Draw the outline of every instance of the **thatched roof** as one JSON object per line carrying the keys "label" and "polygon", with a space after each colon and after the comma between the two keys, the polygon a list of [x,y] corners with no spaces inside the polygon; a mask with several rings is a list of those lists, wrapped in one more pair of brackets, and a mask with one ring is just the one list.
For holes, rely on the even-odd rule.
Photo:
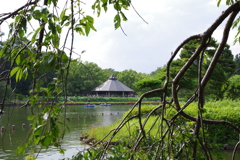
{"label": "thatched roof", "polygon": [[111,75],[108,80],[91,91],[114,91],[129,92],[133,92],[133,90],[125,85],[119,81],[117,79],[114,75]]}

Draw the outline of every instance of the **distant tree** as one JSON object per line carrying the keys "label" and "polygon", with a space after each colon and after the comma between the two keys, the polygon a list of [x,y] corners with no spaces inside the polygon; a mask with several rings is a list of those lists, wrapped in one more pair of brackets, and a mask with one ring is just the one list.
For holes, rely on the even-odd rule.
{"label": "distant tree", "polygon": [[[140,80],[137,82],[135,84],[138,89],[138,90],[137,94],[140,95],[141,95],[146,92],[150,90],[153,90],[158,88],[163,85],[164,81],[162,81],[156,78],[152,77],[147,77],[149,78],[145,78],[141,80]],[[158,94],[154,94],[148,97],[160,97],[160,94],[156,93]]]}
{"label": "distant tree", "polygon": [[157,74],[158,74],[158,73],[162,68],[163,67],[158,67],[156,70],[151,72],[150,75],[153,76]]}
{"label": "distant tree", "polygon": [[96,64],[92,62],[83,62],[79,63],[77,60],[73,60],[71,63],[69,70],[68,83],[68,95],[71,96],[83,96],[89,95],[91,94],[91,90],[93,89],[102,83],[106,80],[106,76],[104,75],[104,71]]}
{"label": "distant tree", "polygon": [[240,53],[238,53],[237,55],[236,53],[234,60],[236,64],[236,74],[240,75]]}
{"label": "distant tree", "polygon": [[121,72],[118,73],[117,78],[118,80],[127,86],[132,89],[136,92],[138,91],[138,89],[134,84],[139,81],[139,80],[144,78],[145,75],[140,73],[138,73],[135,71],[131,69],[129,70],[125,70]]}
{"label": "distant tree", "polygon": [[235,75],[231,77],[230,77],[227,82],[225,87],[226,87],[224,94],[224,97],[230,99],[234,100],[238,99],[239,101],[240,97],[240,75]]}
{"label": "distant tree", "polygon": [[103,69],[105,76],[106,74],[106,79],[112,75],[112,74],[116,76],[117,76],[119,72],[114,70],[113,68],[106,68],[108,69]]}
{"label": "distant tree", "polygon": [[[165,80],[165,75],[166,77],[165,71],[166,73],[166,69],[164,66],[163,68],[159,68],[151,73],[151,74],[146,76],[135,83],[135,85],[138,89],[138,95],[140,95],[147,91],[156,89],[162,86]],[[155,95],[151,95],[150,97],[158,97],[161,95],[157,94],[153,94]]]}

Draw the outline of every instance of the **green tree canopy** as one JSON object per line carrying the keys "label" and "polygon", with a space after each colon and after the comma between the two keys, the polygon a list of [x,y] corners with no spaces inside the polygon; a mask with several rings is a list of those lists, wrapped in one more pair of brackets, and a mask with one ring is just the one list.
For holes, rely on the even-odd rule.
{"label": "green tree canopy", "polygon": [[230,77],[227,82],[225,87],[226,87],[224,94],[224,97],[230,99],[235,100],[237,99],[238,101],[240,94],[240,75],[235,75],[231,77]]}
{"label": "green tree canopy", "polygon": [[69,69],[68,84],[69,82],[68,89],[68,95],[71,96],[78,96],[85,95],[85,96],[90,94],[92,89],[93,89],[105,81],[106,81],[107,77],[106,73],[96,64],[92,62],[81,62],[80,64],[77,60],[73,60],[75,61],[72,61]]}
{"label": "green tree canopy", "polygon": [[132,89],[136,92],[138,92],[139,88],[135,86],[135,83],[144,78],[146,75],[141,73],[137,73],[136,71],[129,69],[131,70],[125,70],[121,72],[118,73],[117,78],[118,80],[127,86]]}

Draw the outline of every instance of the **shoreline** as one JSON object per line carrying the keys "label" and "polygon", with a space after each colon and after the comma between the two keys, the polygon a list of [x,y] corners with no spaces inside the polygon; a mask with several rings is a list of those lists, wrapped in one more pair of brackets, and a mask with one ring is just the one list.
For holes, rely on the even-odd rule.
{"label": "shoreline", "polygon": [[[112,103],[108,103],[108,104],[115,105],[133,105],[137,102],[117,102]],[[85,105],[88,103],[86,102],[68,102],[64,105]],[[13,103],[9,104],[5,104],[3,105],[7,107],[18,106],[22,106],[26,104],[23,103]],[[140,104],[144,105],[158,105],[161,103],[157,102],[144,102]],[[105,102],[90,102],[89,104],[95,105],[99,105]],[[41,103],[44,104],[52,104],[50,103]],[[54,104],[56,104],[55,102]],[[28,104],[27,106],[29,106]]]}

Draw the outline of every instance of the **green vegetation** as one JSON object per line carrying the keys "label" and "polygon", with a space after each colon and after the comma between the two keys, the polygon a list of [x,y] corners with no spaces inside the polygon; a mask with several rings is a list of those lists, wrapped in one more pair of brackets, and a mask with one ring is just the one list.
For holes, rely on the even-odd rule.
{"label": "green vegetation", "polygon": [[[203,114],[203,118],[215,120],[223,120],[231,122],[240,128],[240,123],[239,119],[240,115],[240,102],[236,101],[226,100],[221,101],[211,101],[206,103],[204,109]],[[219,125],[209,124],[205,126],[207,128],[208,140],[209,143],[220,144],[226,144],[235,145],[238,140],[238,133],[230,128],[229,126],[223,125]],[[122,139],[122,138],[126,138],[130,135],[136,135],[132,133],[137,131],[139,128],[138,118],[135,118],[120,130],[119,134],[114,137],[114,140],[118,141]],[[98,140],[102,139],[109,131],[117,127],[119,120],[113,124],[109,126],[97,127],[92,128],[87,132],[90,136],[95,138]],[[141,108],[141,113],[144,118],[141,120],[145,121],[147,116],[151,111],[157,107],[157,105],[143,105]],[[185,112],[195,117],[197,116],[197,103],[193,103],[185,109]],[[161,114],[161,109],[158,109],[148,120],[144,128],[147,132],[150,128],[150,124],[154,123],[157,114]],[[136,107],[127,117],[131,117],[138,114],[138,109]],[[177,113],[173,109],[165,111],[168,112],[168,118]],[[159,127],[154,127],[151,132],[151,136],[155,136],[157,132]],[[186,119],[185,118],[185,122],[191,130],[192,127],[192,122]],[[125,117],[128,113],[127,111],[123,117]],[[155,124],[157,126],[160,124]],[[190,134],[190,129],[189,132]]]}
{"label": "green vegetation", "polygon": [[[224,100],[222,101],[211,101],[206,103],[204,107],[202,115],[204,119],[222,120],[230,122],[240,128],[240,123],[239,119],[240,115],[240,101]],[[206,127],[209,135],[209,141],[210,143],[223,144],[228,144],[235,145],[238,140],[238,137],[239,133],[235,131],[230,127],[226,125],[219,125],[209,124],[204,126]],[[186,113],[189,113],[189,115],[197,116],[197,103],[193,103],[195,104],[191,104],[186,110]]]}
{"label": "green vegetation", "polygon": [[[240,132],[238,118],[238,107],[229,106],[232,102],[221,104],[215,103],[208,107],[206,101],[212,99],[220,100],[226,98],[239,99],[239,84],[235,75],[239,75],[239,55],[234,58],[227,43],[229,33],[232,28],[238,28],[238,32],[235,38],[236,43],[240,40],[239,20],[240,0],[226,0],[226,4],[230,7],[220,15],[208,29],[199,34],[188,37],[174,50],[168,63],[149,75],[138,73],[132,70],[118,72],[111,69],[103,70],[94,63],[81,61],[81,53],[74,52],[74,34],[88,36],[91,31],[96,31],[93,17],[86,15],[82,7],[82,1],[72,1],[63,5],[57,0],[46,0],[42,1],[30,1],[13,12],[1,14],[1,24],[11,19],[9,25],[8,39],[0,43],[0,85],[1,95],[0,110],[4,111],[6,102],[17,96],[21,99],[27,95],[27,99],[22,107],[30,106],[32,113],[27,119],[34,121],[27,140],[20,145],[17,152],[24,154],[26,148],[33,148],[32,153],[55,146],[60,148],[60,153],[65,153],[61,146],[61,141],[65,134],[66,126],[66,115],[63,120],[59,119],[59,115],[66,112],[65,104],[74,98],[67,96],[87,96],[93,88],[105,81],[113,73],[127,85],[132,86],[136,92],[141,94],[134,107],[139,108],[145,98],[154,97],[160,97],[162,104],[159,105],[160,111],[147,107],[143,114],[134,111],[128,116],[110,133],[109,137],[119,136],[122,127],[126,129],[124,133],[129,133],[124,142],[111,150],[112,159],[210,159],[211,155],[209,148],[218,143],[230,143],[236,140]],[[133,6],[131,1],[127,0],[112,1],[104,0],[94,0],[92,7],[99,17],[102,11],[107,11],[110,7],[116,11],[113,20],[115,29],[122,28],[121,21],[127,21],[124,11]],[[79,153],[74,159],[104,159],[109,146],[103,144],[103,148],[89,150],[83,154]],[[223,22],[226,22],[222,39],[220,43],[211,38],[214,32]],[[72,58],[75,53],[79,56],[77,60]],[[61,103],[54,103],[60,98]],[[102,100],[114,101],[110,98]],[[42,110],[38,114],[33,111]],[[213,132],[217,136],[210,136]],[[219,6],[221,0],[217,0]],[[38,146],[37,149],[31,146]],[[180,54],[180,59],[176,56]],[[145,117],[146,113],[150,117]]]}
{"label": "green vegetation", "polygon": [[[224,120],[232,123],[240,128],[239,115],[240,117],[240,102],[236,101],[224,100],[222,101],[211,101],[206,103],[203,112],[203,118],[215,120]],[[220,148],[225,145],[234,146],[238,141],[238,133],[230,127],[226,125],[219,125],[209,124],[204,126],[206,129],[205,137],[207,140],[206,142],[209,148],[215,148],[215,152],[220,152]],[[138,151],[139,153],[144,147],[146,151],[151,147],[153,147],[152,144],[155,140],[159,139],[160,128],[157,126],[164,125],[162,128],[166,128],[167,123],[162,123],[157,114],[161,114],[161,109],[156,110],[156,115],[151,115],[148,119],[147,116],[152,110],[158,106],[154,105],[143,105],[141,108],[141,112],[143,116],[142,121],[145,122],[144,128],[147,137],[147,141],[140,144]],[[126,123],[118,132],[111,141],[115,142],[119,142],[124,147],[134,145],[134,144],[131,140],[141,132],[140,125],[138,117],[135,118]],[[182,117],[179,117],[174,125],[179,127],[178,131],[175,131],[174,137],[168,137],[175,141],[184,142],[183,144],[188,145],[192,145],[193,132],[194,128],[194,122],[188,120]],[[87,133],[90,137],[94,137],[97,141],[102,140],[106,143],[110,138],[112,134],[108,135],[109,130],[110,131],[114,132],[121,120],[117,120],[115,123],[109,126],[96,127],[90,128]],[[198,114],[197,107],[197,103],[192,103],[185,111],[190,115],[196,117]],[[168,117],[165,117],[170,120],[170,118],[177,113],[169,108],[166,112],[167,112]],[[139,109],[135,108],[128,117],[132,117],[133,115],[137,115],[138,110]],[[119,146],[115,146],[113,145],[109,152],[111,154],[113,150],[120,150]],[[146,154],[142,153],[142,156],[147,156]],[[128,112],[126,112],[123,117],[124,118]],[[180,125],[184,123],[184,126]],[[151,125],[154,124],[154,127]],[[106,137],[104,136],[109,135]]]}
{"label": "green vegetation", "polygon": [[[135,103],[138,99],[138,97],[83,97],[77,96],[79,97],[70,97],[68,98],[69,102],[87,102],[88,99],[90,99],[90,102],[109,102],[107,103],[112,102],[130,102]],[[153,98],[148,98],[144,99],[145,103],[146,101],[153,102],[160,102],[160,99],[157,97],[151,97]],[[63,100],[63,98],[58,98],[61,100]]]}

